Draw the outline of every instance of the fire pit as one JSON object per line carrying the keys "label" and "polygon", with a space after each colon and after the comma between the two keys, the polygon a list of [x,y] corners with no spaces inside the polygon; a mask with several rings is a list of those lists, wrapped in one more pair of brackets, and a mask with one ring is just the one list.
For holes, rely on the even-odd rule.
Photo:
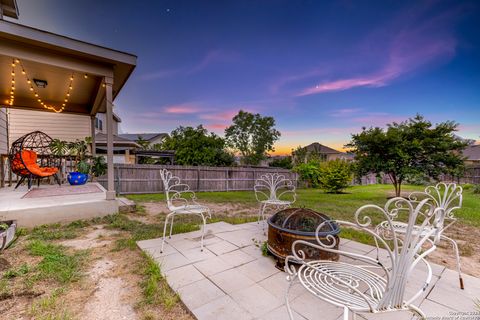
{"label": "fire pit", "polygon": [[[318,244],[315,235],[316,230],[319,225],[325,221],[331,220],[328,216],[306,208],[287,208],[276,213],[268,219],[268,238],[267,245],[269,252],[273,254],[277,259],[277,268],[283,270],[285,257],[292,254],[292,243],[297,240],[303,240],[311,243]],[[306,255],[306,260],[327,260],[338,261],[339,255],[307,246],[298,245],[297,249],[303,249]],[[338,249],[339,240],[337,235],[340,231],[339,226],[334,222],[327,222],[319,232],[320,239],[324,239],[327,244],[326,235],[332,235],[337,239],[335,249]]]}

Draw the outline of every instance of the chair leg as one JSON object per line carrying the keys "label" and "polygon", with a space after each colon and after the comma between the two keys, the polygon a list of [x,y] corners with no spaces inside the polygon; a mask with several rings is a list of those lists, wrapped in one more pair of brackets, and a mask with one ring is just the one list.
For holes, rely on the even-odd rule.
{"label": "chair leg", "polygon": [[204,242],[204,238],[206,226],[206,219],[202,213],[201,216],[203,223],[202,229],[201,244],[201,250],[203,253]]}
{"label": "chair leg", "polygon": [[28,177],[28,190],[30,190],[32,186],[32,177],[30,174]]}
{"label": "chair leg", "polygon": [[348,320],[349,318],[349,310],[345,305],[344,307],[343,320]]}
{"label": "chair leg", "polygon": [[446,236],[442,234],[440,238],[448,241],[451,242],[455,254],[457,266],[457,270],[459,277],[459,281],[460,287],[463,291],[464,287],[464,285],[461,270],[460,257],[459,253],[458,246],[455,240]]}
{"label": "chair leg", "polygon": [[171,216],[175,213],[172,212],[167,215],[165,219],[164,226],[163,236],[161,248],[160,253],[163,253],[164,246],[166,235],[167,227],[170,216]]}
{"label": "chair leg", "polygon": [[61,182],[56,172],[53,176],[55,180],[58,184],[60,186],[61,186]]}
{"label": "chair leg", "polygon": [[25,176],[22,176],[19,181],[16,185],[14,189],[17,189],[25,179]]}
{"label": "chair leg", "polygon": [[266,204],[262,203],[261,203],[258,214],[258,217],[257,224],[259,224],[261,219],[264,208]]}
{"label": "chair leg", "polygon": [[290,320],[294,320],[293,313],[291,309],[290,303],[288,298],[289,292],[293,283],[294,283],[295,278],[293,275],[291,281],[290,279],[286,290],[285,296],[286,306]]}
{"label": "chair leg", "polygon": [[37,178],[37,187],[40,187],[40,178]]}
{"label": "chair leg", "polygon": [[169,239],[171,239],[172,231],[173,230],[174,216],[172,216],[170,224],[170,226]]}

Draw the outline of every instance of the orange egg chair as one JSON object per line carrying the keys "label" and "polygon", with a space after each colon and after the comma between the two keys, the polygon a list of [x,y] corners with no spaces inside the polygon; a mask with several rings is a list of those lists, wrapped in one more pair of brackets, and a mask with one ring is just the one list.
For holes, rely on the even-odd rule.
{"label": "orange egg chair", "polygon": [[40,179],[47,177],[53,177],[58,184],[61,185],[60,179],[57,174],[59,170],[61,159],[53,155],[50,147],[53,140],[50,136],[40,131],[35,131],[21,137],[12,143],[9,153],[10,166],[13,173],[20,177],[20,179],[15,188],[16,189],[23,182],[27,179],[29,189],[31,188],[33,179],[37,179],[37,184],[40,185]]}

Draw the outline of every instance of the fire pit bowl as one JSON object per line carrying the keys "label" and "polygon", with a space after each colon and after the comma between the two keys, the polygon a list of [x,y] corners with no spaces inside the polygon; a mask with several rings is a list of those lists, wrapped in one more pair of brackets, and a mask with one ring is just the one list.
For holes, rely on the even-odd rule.
{"label": "fire pit bowl", "polygon": [[[326,236],[331,235],[336,238],[336,245],[333,249],[338,249],[339,239],[337,235],[340,231],[339,226],[324,214],[305,208],[287,208],[276,213],[268,219],[268,238],[267,245],[269,252],[273,254],[277,259],[277,268],[283,270],[285,257],[292,254],[292,243],[298,240],[303,240],[311,243],[318,244],[315,235],[317,227],[325,221],[329,221],[322,228],[319,232],[320,239],[324,239],[327,244]],[[297,245],[297,248],[304,251],[306,255],[306,260],[327,260],[338,261],[339,255],[307,246]]]}

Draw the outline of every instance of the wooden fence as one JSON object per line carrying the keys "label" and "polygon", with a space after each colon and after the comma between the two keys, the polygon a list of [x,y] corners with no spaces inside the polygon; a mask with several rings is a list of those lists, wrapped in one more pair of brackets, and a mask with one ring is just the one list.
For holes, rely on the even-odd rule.
{"label": "wooden fence", "polygon": [[467,166],[463,175],[461,178],[458,178],[447,175],[443,175],[440,180],[450,182],[454,182],[464,184],[468,183],[473,184],[480,184],[480,166],[475,165],[473,166]]}
{"label": "wooden fence", "polygon": [[[296,185],[298,181],[298,175],[288,170],[279,168],[259,167],[217,167],[195,166],[159,165],[142,165],[114,164],[115,188],[118,194],[155,193],[163,192],[163,184],[160,175],[160,170],[166,168],[181,179],[182,182],[189,185],[190,189],[194,191],[230,191],[253,190],[255,180],[263,174],[268,173],[275,173],[283,174],[287,179],[291,179]],[[98,180],[105,188],[107,183],[106,176],[102,176]]]}

